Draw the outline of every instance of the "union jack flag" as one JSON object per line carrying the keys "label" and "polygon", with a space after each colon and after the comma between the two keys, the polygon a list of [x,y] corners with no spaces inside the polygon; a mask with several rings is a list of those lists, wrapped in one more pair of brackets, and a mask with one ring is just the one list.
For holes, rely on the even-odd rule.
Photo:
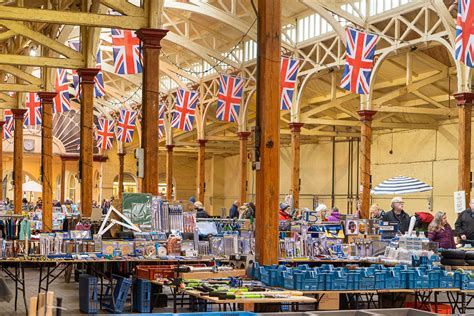
{"label": "union jack flag", "polygon": [[218,97],[218,105],[216,115],[217,119],[222,121],[235,122],[238,120],[239,113],[244,81],[242,78],[225,75],[220,75],[220,81]]}
{"label": "union jack flag", "polygon": [[140,46],[140,40],[134,31],[117,29],[111,29],[111,33],[114,59],[115,73],[120,74],[136,74],[142,72],[142,60],[143,58]]}
{"label": "union jack flag", "polygon": [[357,94],[368,94],[370,89],[370,83],[376,44],[379,37],[378,35],[361,32],[351,28],[347,28],[346,56],[344,70],[341,82],[341,86],[342,88]]}
{"label": "union jack flag", "polygon": [[159,111],[159,118],[158,122],[159,130],[159,138],[162,138],[164,134],[164,125],[165,111],[166,107],[165,104],[160,104]]}
{"label": "union jack flag", "polygon": [[474,1],[470,0],[458,0],[458,10],[456,22],[455,54],[455,58],[465,64],[469,67],[474,68]]}
{"label": "union jack flag", "polygon": [[120,112],[119,120],[117,124],[117,141],[128,143],[132,142],[134,130],[136,123],[137,116],[137,112],[129,110],[121,109]]}
{"label": "union jack flag", "polygon": [[57,113],[69,111],[71,106],[70,102],[69,87],[68,72],[64,69],[57,69],[56,73],[55,82],[55,89],[57,93],[56,97],[53,100],[53,113]]}
{"label": "union jack flag", "polygon": [[7,140],[13,137],[13,128],[14,124],[13,113],[10,111],[12,110],[5,110],[4,113],[4,117],[5,123],[3,129],[3,139]]}
{"label": "union jack flag", "polygon": [[[94,97],[99,98],[105,95],[105,85],[103,77],[103,72],[100,70],[94,79]],[[73,83],[74,91],[74,98],[79,100],[81,96],[82,92],[80,84],[80,79],[78,74],[76,70],[72,70]],[[99,46],[96,57],[96,68],[101,69],[102,57],[102,52]],[[80,41],[75,40],[68,41],[70,47],[80,52]]]}
{"label": "union jack flag", "polygon": [[25,105],[27,110],[24,121],[24,125],[27,126],[34,126],[41,125],[42,121],[42,112],[40,99],[37,93],[28,93],[26,96],[26,100]]}
{"label": "union jack flag", "polygon": [[175,108],[173,114],[173,118],[171,124],[173,128],[177,128],[183,131],[192,131],[193,127],[193,123],[195,114],[195,111],[199,96],[197,91],[191,91],[178,88],[177,92],[177,96]]}
{"label": "union jack flag", "polygon": [[281,102],[280,106],[281,110],[290,110],[292,106],[295,85],[299,68],[299,60],[283,57],[282,60],[280,72],[280,98]]}
{"label": "union jack flag", "polygon": [[115,135],[114,121],[103,118],[99,118],[98,121],[96,132],[96,136],[97,144],[98,148],[104,150],[108,150],[112,148]]}
{"label": "union jack flag", "polygon": [[105,86],[103,77],[103,73],[101,69],[102,59],[102,53],[100,48],[99,46],[98,51],[96,57],[96,68],[99,68],[100,70],[93,80],[95,81],[94,88],[94,97],[97,98],[103,97],[105,94]]}

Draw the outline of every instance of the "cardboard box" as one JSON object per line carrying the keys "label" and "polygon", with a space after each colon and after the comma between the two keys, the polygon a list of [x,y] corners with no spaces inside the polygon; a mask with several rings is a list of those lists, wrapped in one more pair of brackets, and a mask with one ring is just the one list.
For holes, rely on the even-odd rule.
{"label": "cardboard box", "polygon": [[326,293],[321,299],[319,303],[319,310],[339,310],[339,306],[340,306],[339,302],[339,298],[340,294],[338,293]]}

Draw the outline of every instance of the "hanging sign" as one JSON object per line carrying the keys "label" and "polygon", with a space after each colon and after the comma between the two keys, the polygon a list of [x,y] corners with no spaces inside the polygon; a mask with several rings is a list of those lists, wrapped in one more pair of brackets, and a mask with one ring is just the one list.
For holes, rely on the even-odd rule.
{"label": "hanging sign", "polygon": [[457,191],[455,192],[454,193],[454,207],[455,213],[459,213],[463,212],[466,208],[466,196],[465,191]]}

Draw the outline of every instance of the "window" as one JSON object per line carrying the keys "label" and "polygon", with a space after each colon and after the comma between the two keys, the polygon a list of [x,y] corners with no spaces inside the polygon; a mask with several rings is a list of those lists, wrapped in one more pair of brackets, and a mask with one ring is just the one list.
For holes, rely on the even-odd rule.
{"label": "window", "polygon": [[[123,188],[123,192],[126,193],[136,193],[137,191],[137,183],[135,178],[132,174],[128,173],[124,173]],[[113,187],[113,194],[114,196],[118,196],[118,175],[114,178]]]}
{"label": "window", "polygon": [[70,199],[74,202],[76,202],[76,195],[75,197],[76,191],[76,180],[75,176],[71,174],[69,177],[68,184],[68,195],[66,198]]}

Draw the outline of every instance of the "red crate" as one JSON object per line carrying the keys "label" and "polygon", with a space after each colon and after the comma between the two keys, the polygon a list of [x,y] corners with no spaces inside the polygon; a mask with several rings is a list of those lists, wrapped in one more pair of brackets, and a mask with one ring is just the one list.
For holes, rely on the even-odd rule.
{"label": "red crate", "polygon": [[136,267],[136,274],[137,278],[139,278],[151,280],[155,280],[161,278],[173,278],[175,275],[175,270],[176,266],[174,265],[152,265],[154,266],[146,265],[140,265]]}

